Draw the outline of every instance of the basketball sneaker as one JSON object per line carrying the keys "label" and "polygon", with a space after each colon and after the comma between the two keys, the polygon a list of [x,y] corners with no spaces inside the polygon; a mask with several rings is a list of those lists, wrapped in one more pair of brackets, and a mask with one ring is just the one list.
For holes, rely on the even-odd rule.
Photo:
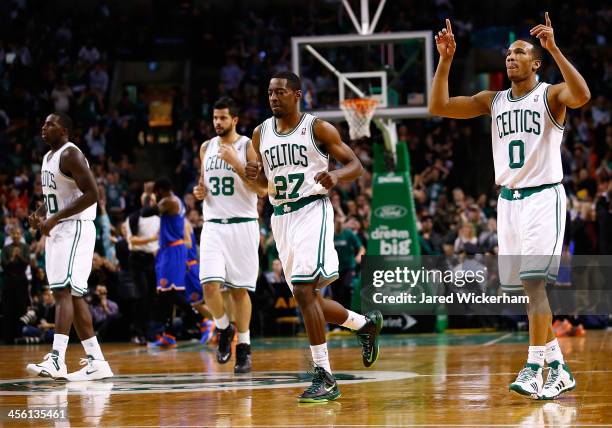
{"label": "basketball sneaker", "polygon": [[52,378],[58,380],[66,380],[67,374],[67,368],[65,363],[61,358],[56,350],[54,350],[50,353],[46,354],[42,362],[38,364],[27,364],[26,370],[30,373],[42,377]]}
{"label": "basketball sneaker", "polygon": [[241,343],[236,346],[236,360],[234,368],[234,373],[247,373],[251,372],[252,365],[251,356],[251,348],[250,344]]}
{"label": "basketball sneaker", "polygon": [[148,348],[161,349],[172,349],[177,347],[176,337],[165,333],[162,335],[158,335],[156,341],[148,343],[147,346]]}
{"label": "basketball sneaker", "polygon": [[365,315],[367,322],[361,329],[355,331],[362,346],[362,353],[363,363],[365,367],[370,367],[377,361],[379,354],[379,337],[383,322],[383,317],[380,311],[374,310],[369,312]]}
{"label": "basketball sneaker", "polygon": [[298,398],[299,403],[322,403],[335,400],[341,396],[337,383],[333,375],[329,373],[323,368],[315,365],[314,367],[312,383]]}
{"label": "basketball sneaker", "polygon": [[525,398],[538,399],[543,383],[542,368],[536,364],[526,364],[524,368],[519,373],[515,381],[509,385],[509,390],[515,394]]}
{"label": "basketball sneaker", "polygon": [[569,320],[565,319],[561,322],[561,323],[557,325],[557,328],[553,328],[556,337],[564,337],[569,335],[573,328],[573,326]]}
{"label": "basketball sneaker", "polygon": [[235,327],[230,323],[226,329],[222,330],[218,328],[216,329],[218,338],[218,347],[216,353],[217,361],[221,364],[225,364],[230,360],[231,356],[231,345],[235,335]]}
{"label": "basketball sneaker", "polygon": [[539,399],[544,400],[553,400],[563,393],[572,390],[576,387],[576,382],[568,366],[557,361],[549,362],[549,370],[546,382],[545,383],[540,394]]}
{"label": "basketball sneaker", "polygon": [[199,324],[201,336],[200,341],[201,344],[205,344],[209,342],[214,336],[214,331],[215,325],[214,321],[207,319],[203,319]]}
{"label": "basketball sneaker", "polygon": [[67,380],[73,382],[98,380],[113,377],[114,375],[107,361],[105,360],[95,360],[92,355],[87,355],[87,358],[80,358],[80,365],[84,367],[77,371],[67,375]]}
{"label": "basketball sneaker", "polygon": [[577,325],[579,326],[573,327],[573,328],[569,335],[572,336],[581,337],[586,335],[586,331],[583,325],[581,324]]}

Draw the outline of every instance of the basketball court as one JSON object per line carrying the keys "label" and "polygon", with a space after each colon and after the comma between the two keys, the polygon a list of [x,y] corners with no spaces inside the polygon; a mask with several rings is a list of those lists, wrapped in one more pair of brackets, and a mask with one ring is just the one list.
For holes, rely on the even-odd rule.
{"label": "basketball court", "polygon": [[[319,404],[299,404],[296,398],[311,382],[307,337],[254,338],[252,374],[233,374],[233,362],[222,366],[216,362],[214,345],[202,345],[198,342],[181,342],[175,350],[155,350],[124,343],[102,343],[102,349],[116,376],[103,381],[66,383],[28,376],[25,367],[49,351],[49,345],[3,346],[0,362],[0,426],[173,426],[262,427],[289,426],[327,427],[414,426],[523,426],[600,426],[612,424],[612,330],[588,331],[585,337],[559,337],[559,343],[577,381],[577,388],[553,401],[526,400],[507,391],[525,359],[529,340],[527,332],[518,332],[466,329],[437,334],[382,334],[380,359],[369,370],[362,366],[361,348],[353,334],[330,334],[330,361],[342,395],[337,401]],[[347,0],[344,4],[356,33],[291,38],[292,70],[302,78],[304,89],[304,111],[333,122],[349,120],[351,139],[370,137],[371,128],[380,142],[372,149],[392,159],[392,168],[374,165],[372,206],[373,218],[369,231],[397,232],[392,241],[384,237],[369,240],[367,255],[419,255],[416,225],[407,148],[398,146],[397,120],[429,117],[427,104],[434,70],[434,40],[432,31],[374,33],[386,0],[370,11],[368,0],[361,0],[354,11]],[[73,342],[66,353],[69,372],[78,368],[83,351],[81,345]],[[45,410],[62,412],[45,418]],[[433,307],[427,315],[437,315]]]}
{"label": "basketball court", "polygon": [[[527,334],[509,332],[402,335],[384,335],[381,357],[373,369],[363,369],[357,340],[351,336],[330,337],[331,361],[343,395],[339,400],[325,404],[298,404],[296,398],[309,383],[307,342],[305,338],[279,338],[254,340],[254,371],[247,375],[233,375],[231,364],[221,366],[215,363],[214,347],[188,343],[168,351],[153,351],[127,344],[104,344],[107,359],[112,362],[116,377],[111,380],[85,383],[61,383],[40,378],[27,378],[24,366],[47,350],[47,346],[3,347],[0,386],[0,402],[5,426],[224,426],[228,427],[265,426],[538,426],[572,427],[609,424],[612,411],[612,394],[608,388],[612,375],[612,336],[610,332],[593,332],[584,337],[559,339],[579,384],[575,390],[554,401],[533,401],[516,397],[508,392],[508,385],[514,378],[525,353]],[[66,420],[45,421],[41,419],[18,420],[6,418],[8,409],[66,409]],[[70,368],[78,367],[79,344],[69,346],[67,363]]]}

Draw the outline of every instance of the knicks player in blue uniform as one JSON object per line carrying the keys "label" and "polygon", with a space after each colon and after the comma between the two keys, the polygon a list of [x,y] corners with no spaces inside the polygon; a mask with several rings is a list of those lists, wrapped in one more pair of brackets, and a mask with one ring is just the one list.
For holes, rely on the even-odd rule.
{"label": "knicks player in blue uniform", "polygon": [[185,297],[187,301],[203,318],[198,324],[201,334],[200,343],[205,344],[213,337],[214,323],[212,320],[212,316],[204,303],[204,299],[202,287],[199,278],[199,254],[195,232],[189,220],[185,219],[185,236],[190,238],[186,242],[187,254],[185,288]]}
{"label": "knicks player in blue uniform", "polygon": [[172,184],[168,179],[163,178],[155,182],[154,191],[159,201],[156,206],[143,209],[142,216],[159,214],[160,218],[159,245],[159,250],[156,257],[156,275],[158,299],[157,318],[165,324],[165,331],[156,342],[150,343],[149,347],[172,348],[176,347],[176,337],[173,333],[172,322],[172,313],[174,304],[184,310],[186,314],[193,315],[193,311],[185,299],[185,289],[188,254],[185,237],[190,235],[186,229],[185,209],[179,197],[172,192]]}

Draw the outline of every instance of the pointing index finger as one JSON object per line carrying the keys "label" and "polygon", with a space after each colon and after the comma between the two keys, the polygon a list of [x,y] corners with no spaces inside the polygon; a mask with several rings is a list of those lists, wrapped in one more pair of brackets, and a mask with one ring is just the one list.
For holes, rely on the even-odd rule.
{"label": "pointing index finger", "polygon": [[552,24],[551,25],[551,20],[550,20],[548,12],[545,12],[545,19],[546,25],[550,27]]}
{"label": "pointing index finger", "polygon": [[447,32],[448,34],[452,34],[452,28],[451,24],[450,19],[446,19],[446,26]]}

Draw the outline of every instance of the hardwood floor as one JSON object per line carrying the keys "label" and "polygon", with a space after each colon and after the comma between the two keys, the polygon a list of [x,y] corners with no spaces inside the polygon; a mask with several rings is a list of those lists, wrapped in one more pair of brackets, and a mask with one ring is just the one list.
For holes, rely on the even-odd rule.
{"label": "hardwood floor", "polygon": [[[561,347],[578,383],[576,390],[553,402],[540,402],[518,398],[508,393],[508,385],[526,360],[527,338],[525,334],[504,332],[479,334],[413,335],[384,336],[381,358],[373,369],[362,368],[360,350],[353,336],[332,337],[329,342],[332,367],[339,381],[342,397],[334,403],[301,406],[295,399],[308,383],[309,352],[305,339],[261,339],[253,342],[254,372],[249,375],[233,375],[233,362],[220,367],[214,359],[213,348],[185,342],[173,351],[152,351],[127,344],[103,344],[103,350],[116,375],[113,379],[87,383],[60,383],[40,378],[29,378],[25,370],[26,363],[38,362],[49,349],[49,345],[0,347],[0,426],[169,426],[425,426],[571,426],[612,424],[612,332],[589,331],[586,337],[560,339]],[[68,417],[64,420],[16,419],[7,416],[10,409],[65,409]],[[77,369],[82,350],[79,344],[70,344],[67,356],[69,371]]]}

